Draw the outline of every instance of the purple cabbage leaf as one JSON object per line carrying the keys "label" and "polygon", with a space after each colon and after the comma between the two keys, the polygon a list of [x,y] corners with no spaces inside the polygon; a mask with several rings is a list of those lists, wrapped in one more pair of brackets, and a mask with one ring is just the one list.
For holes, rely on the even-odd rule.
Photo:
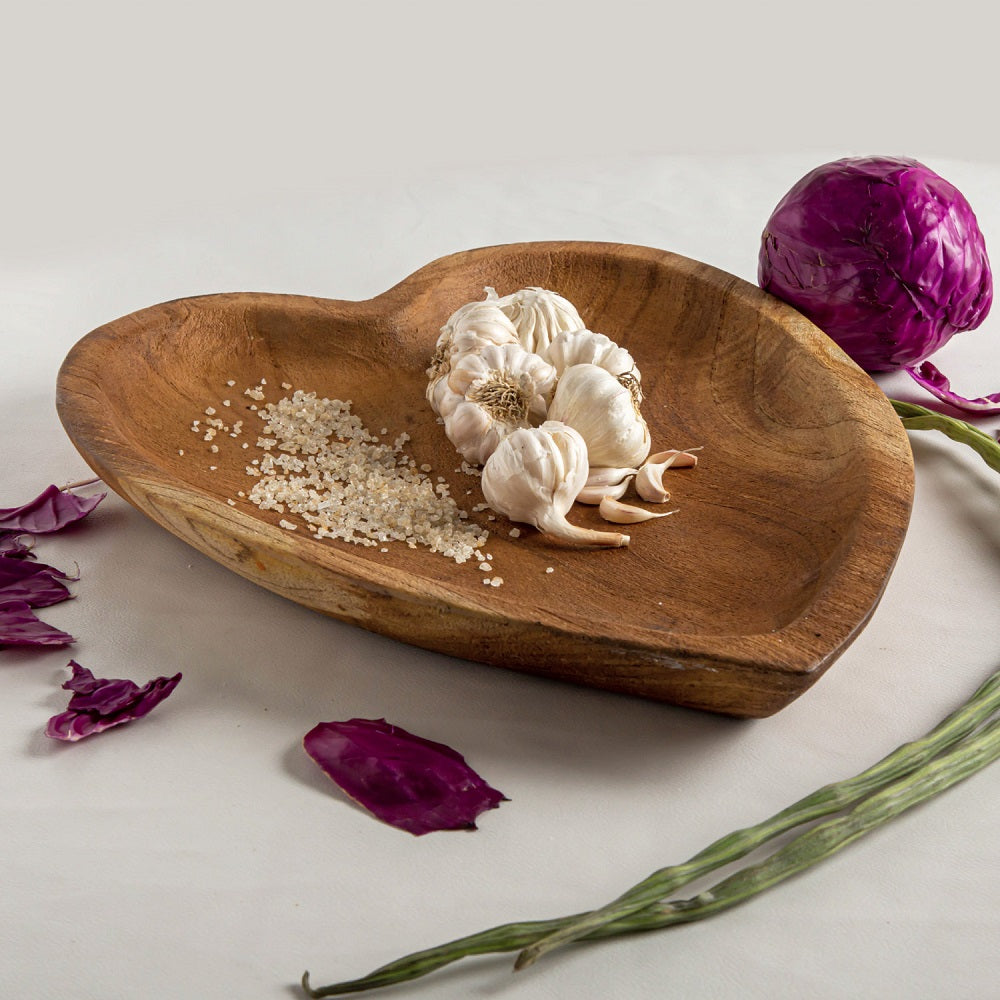
{"label": "purple cabbage leaf", "polygon": [[74,675],[61,686],[72,692],[67,709],[51,718],[46,729],[46,735],[54,739],[72,742],[145,716],[171,693],[183,676],[179,673],[171,677],[157,677],[141,687],[129,679],[97,679],[90,670],[71,660],[69,665]]}
{"label": "purple cabbage leaf", "polygon": [[0,602],[23,601],[33,608],[50,606],[72,597],[64,582],[72,578],[48,565],[24,559],[7,556],[0,556]]}
{"label": "purple cabbage leaf", "polygon": [[507,797],[488,785],[466,762],[463,756],[448,746],[424,739],[389,723],[384,720],[352,719],[345,722],[322,722],[304,736],[304,748],[325,773],[349,796],[384,822],[417,836],[439,830],[476,829],[475,818],[488,809],[496,808]]}
{"label": "purple cabbage leaf", "polygon": [[51,484],[38,496],[22,506],[10,508],[0,508],[0,531],[47,534],[59,531],[87,516],[107,494],[102,493],[87,497],[80,497],[66,490],[62,490]]}
{"label": "purple cabbage leaf", "polygon": [[950,380],[931,362],[925,360],[918,368],[908,368],[909,375],[919,384],[938,399],[962,411],[984,415],[1000,414],[1000,392],[973,399],[961,396],[951,390]]}
{"label": "purple cabbage leaf", "polygon": [[8,558],[25,559],[35,559],[31,543],[24,541],[24,534],[18,531],[0,530],[0,556]]}
{"label": "purple cabbage leaf", "polygon": [[14,601],[0,602],[0,646],[61,646],[75,642],[74,637],[38,619],[27,601]]}

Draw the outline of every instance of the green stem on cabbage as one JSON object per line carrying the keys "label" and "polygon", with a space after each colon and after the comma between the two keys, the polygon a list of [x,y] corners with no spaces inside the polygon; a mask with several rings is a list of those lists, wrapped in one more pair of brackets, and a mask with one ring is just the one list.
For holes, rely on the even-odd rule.
{"label": "green stem on cabbage", "polygon": [[[873,766],[851,778],[829,784],[760,823],[724,836],[682,864],[660,869],[602,908],[555,919],[508,923],[400,958],[361,978],[317,988],[311,986],[308,972],[303,975],[302,987],[309,997],[328,997],[366,991],[418,978],[457,960],[475,955],[519,951],[514,968],[524,968],[551,950],[573,941],[590,941],[702,919],[747,900],[775,884],[814,865],[866,833],[985,767],[1000,754],[1000,675],[998,670],[961,706],[925,736],[898,748]],[[990,467],[1000,472],[1000,443],[965,422],[894,400],[892,404],[908,430],[935,429],[977,451]],[[744,867],[706,891],[687,899],[668,899],[673,892],[796,829],[803,831],[756,864]]]}

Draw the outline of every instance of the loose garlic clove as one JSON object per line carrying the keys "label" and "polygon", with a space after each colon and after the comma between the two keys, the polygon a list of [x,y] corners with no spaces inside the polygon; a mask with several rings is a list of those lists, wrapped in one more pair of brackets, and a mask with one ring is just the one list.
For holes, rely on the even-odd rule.
{"label": "loose garlic clove", "polygon": [[697,465],[698,459],[694,452],[702,450],[700,446],[684,450],[671,449],[650,455],[647,462],[664,463],[665,467],[680,468],[691,468]]}
{"label": "loose garlic clove", "polygon": [[647,463],[640,468],[635,480],[636,491],[640,497],[648,502],[662,503],[669,499],[669,493],[663,488],[662,476],[666,466],[653,463]]}
{"label": "loose garlic clove", "polygon": [[637,474],[638,470],[633,468],[592,466],[588,470],[588,477],[585,485],[589,487],[596,487],[601,485],[614,486]]}
{"label": "loose garlic clove", "polygon": [[577,502],[590,505],[598,505],[607,497],[617,500],[627,492],[632,477],[630,476],[621,482],[613,485],[585,485],[576,498]]}
{"label": "loose garlic clove", "polygon": [[567,521],[566,516],[587,478],[588,466],[586,445],[580,434],[564,424],[547,420],[538,428],[518,428],[503,439],[486,461],[481,480],[484,497],[492,509],[516,521],[531,524],[541,531],[574,544],[601,547],[623,547],[629,544],[629,535],[578,527]]}
{"label": "loose garlic clove", "polygon": [[595,505],[599,504],[602,498],[607,495],[611,495],[616,499],[622,497],[627,490],[632,477],[637,474],[637,469],[632,468],[591,466],[589,470],[587,481],[576,499],[581,503]]}
{"label": "loose garlic clove", "polygon": [[697,463],[697,457],[691,453],[691,451],[670,450],[657,453],[651,456],[638,472],[635,483],[637,492],[641,498],[649,502],[663,503],[670,498],[669,492],[664,489],[662,481],[663,474],[669,468],[694,467]]}
{"label": "loose garlic clove", "polygon": [[663,512],[653,512],[620,502],[611,496],[605,496],[600,502],[599,511],[602,517],[609,522],[622,524],[637,523],[656,518],[667,516],[676,512],[675,510]]}

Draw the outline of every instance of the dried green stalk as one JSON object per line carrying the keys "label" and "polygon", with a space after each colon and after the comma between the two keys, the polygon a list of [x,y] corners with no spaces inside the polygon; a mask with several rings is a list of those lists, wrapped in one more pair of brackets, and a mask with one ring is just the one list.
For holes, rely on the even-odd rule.
{"label": "dried green stalk", "polygon": [[900,747],[875,765],[854,777],[830,784],[807,796],[761,823],[722,838],[682,865],[661,869],[606,906],[579,918],[568,918],[560,928],[524,949],[516,961],[516,968],[523,968],[558,946],[580,938],[597,928],[644,909],[698,878],[743,857],[787,831],[841,811],[922,767],[943,751],[964,739],[1000,708],[1000,674],[998,670],[966,703],[923,738]]}
{"label": "dried green stalk", "polygon": [[709,890],[689,899],[665,901],[606,925],[604,930],[616,934],[665,928],[674,924],[701,919],[741,903],[789,877],[810,867],[907,810],[970,776],[1000,757],[1000,718],[996,718],[947,752],[903,778],[887,785],[845,814],[810,828],[758,864],[741,869]]}
{"label": "dried green stalk", "polygon": [[919,405],[895,400],[889,400],[907,430],[937,430],[959,443],[965,444],[975,450],[994,471],[1000,472],[1000,443],[994,438],[968,423],[927,409]]}
{"label": "dried green stalk", "polygon": [[[319,988],[311,988],[308,971],[302,978],[303,989],[311,997],[330,997],[365,991],[417,978],[462,958],[483,954],[520,951],[514,968],[524,968],[549,951],[572,941],[589,941],[701,919],[748,900],[760,892],[809,867],[906,810],[966,778],[1000,756],[1000,718],[992,718],[1000,708],[1000,671],[996,672],[959,708],[921,739],[908,743],[855,777],[827,785],[761,823],[727,835],[682,864],[660,869],[602,908],[561,918],[506,924],[406,956],[359,979]],[[934,429],[975,449],[991,467],[1000,473],[1000,444],[970,425],[909,403],[892,402],[907,429]],[[742,858],[797,827],[806,829],[759,863],[742,868],[707,891],[687,899],[672,900],[667,897],[694,880]]]}

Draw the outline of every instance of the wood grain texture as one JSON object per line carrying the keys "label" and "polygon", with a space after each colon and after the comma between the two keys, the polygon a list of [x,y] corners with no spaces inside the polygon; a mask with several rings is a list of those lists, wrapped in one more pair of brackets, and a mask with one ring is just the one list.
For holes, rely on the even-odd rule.
{"label": "wood grain texture", "polygon": [[[907,437],[881,391],[832,342],[794,310],[732,275],[663,250],[595,243],[530,243],[472,250],[435,261],[372,301],[355,302],[257,293],[218,294],[163,303],[113,321],[80,340],[58,374],[57,406],[65,428],[84,458],[111,488],[164,527],[236,572],[309,608],[410,643],[451,655],[735,716],[767,717],[805,691],[855,638],[877,605],[905,534],[914,487]],[[481,297],[487,284],[503,295],[529,284],[553,289],[574,302],[587,324],[631,350],[641,371],[653,450],[703,445],[698,468],[667,473],[677,515],[632,526],[629,549],[574,551],[526,528],[513,540],[508,521],[471,514],[492,530],[488,547],[503,587],[483,587],[481,571],[395,543],[388,553],[285,531],[278,515],[227,500],[253,485],[243,469],[252,454],[223,436],[214,455],[189,426],[226,395],[233,401],[229,416],[245,419],[251,444],[258,429],[242,390],[266,377],[270,399],[281,398],[280,383],[346,400],[370,429],[411,435],[407,452],[445,478],[466,510],[483,501],[477,480],[458,471],[456,455],[424,399],[425,369],[440,326],[460,303]],[[577,505],[570,520],[606,529],[595,510]]]}

